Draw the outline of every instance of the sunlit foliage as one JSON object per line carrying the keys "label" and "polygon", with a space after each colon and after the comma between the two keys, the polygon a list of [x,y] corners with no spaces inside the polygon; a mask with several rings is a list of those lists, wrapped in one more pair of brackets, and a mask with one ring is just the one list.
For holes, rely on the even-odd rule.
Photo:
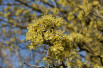
{"label": "sunlit foliage", "polygon": [[[24,68],[23,67],[25,61],[28,63],[33,62],[34,65],[40,65],[42,60],[44,64],[44,67],[55,68],[67,68],[65,67],[72,68],[103,68],[103,1],[101,0],[7,0],[0,0],[0,49],[0,58],[2,59],[2,63],[0,63],[3,66],[2,64],[6,64],[4,68],[8,67],[11,68],[15,67],[12,65],[10,66],[9,62],[12,62],[11,64],[13,63],[10,59],[11,56],[12,58],[15,54],[17,58],[18,56],[18,60],[13,62],[19,62],[18,63],[18,67]],[[27,56],[23,56],[21,50],[26,50],[25,54],[27,54],[27,50],[28,52],[28,57]],[[31,54],[33,57],[30,57]],[[29,52],[28,49],[28,48],[30,49]],[[38,57],[38,60],[34,60],[37,59]],[[37,55],[38,53],[39,57]]]}

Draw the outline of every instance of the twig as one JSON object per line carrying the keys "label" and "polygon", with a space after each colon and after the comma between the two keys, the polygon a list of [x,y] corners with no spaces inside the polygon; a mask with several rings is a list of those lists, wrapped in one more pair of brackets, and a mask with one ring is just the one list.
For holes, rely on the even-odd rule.
{"label": "twig", "polygon": [[[18,27],[22,29],[26,29],[28,27],[26,26],[20,25],[16,25],[16,27]],[[15,24],[13,22],[9,22],[3,19],[0,19],[0,21],[2,21],[6,23],[9,23],[11,25]],[[7,26],[6,24],[5,26]]]}
{"label": "twig", "polygon": [[103,16],[99,13],[99,11],[95,9],[97,14],[99,14],[97,16],[101,17],[103,20]]}
{"label": "twig", "polygon": [[[80,44],[77,45],[79,46],[80,49],[80,51],[83,51],[83,50],[89,53],[93,54],[91,55],[91,59],[92,57],[98,57],[100,59],[100,61],[103,67],[103,60],[102,57],[100,55],[95,55],[94,51],[91,48],[84,43],[88,49],[82,48],[82,47],[80,47]],[[89,49],[89,50],[88,50]]]}
{"label": "twig", "polygon": [[9,4],[0,4],[1,5],[10,5],[8,6],[17,5],[21,5],[19,4],[11,4],[7,3]]}
{"label": "twig", "polygon": [[29,4],[22,2],[24,1],[18,0],[14,0],[16,1],[32,9],[33,10],[34,10],[41,13],[42,11],[40,9],[32,7],[31,5],[27,5]]}
{"label": "twig", "polygon": [[65,24],[63,27],[63,33],[65,33],[66,29]]}
{"label": "twig", "polygon": [[43,1],[45,0],[39,0],[43,3],[46,4],[51,7],[56,7],[54,6],[50,3]]}
{"label": "twig", "polygon": [[30,66],[36,67],[39,68],[46,68],[44,67],[35,65],[31,65],[26,63],[24,63],[25,65]]}

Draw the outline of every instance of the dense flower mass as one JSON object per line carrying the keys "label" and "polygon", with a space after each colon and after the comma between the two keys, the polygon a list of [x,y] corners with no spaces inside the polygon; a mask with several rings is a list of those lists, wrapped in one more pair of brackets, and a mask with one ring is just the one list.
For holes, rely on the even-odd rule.
{"label": "dense flower mass", "polygon": [[56,18],[51,15],[46,15],[44,16],[40,19],[39,20],[35,20],[31,21],[34,23],[29,24],[28,28],[27,26],[28,32],[26,35],[26,39],[32,41],[30,42],[34,42],[37,46],[37,44],[43,44],[44,40],[49,40],[53,38],[53,34],[55,33],[56,29],[60,28],[62,26],[63,22],[63,20],[62,19],[57,17],[58,18]]}
{"label": "dense flower mass", "polygon": [[[49,45],[48,53],[50,53],[43,59],[46,60],[51,60],[53,59],[63,61],[67,58],[71,56],[73,54],[77,54],[72,52],[74,51],[73,50],[76,52],[76,48],[78,43],[82,43],[85,42],[86,44],[86,41],[90,42],[93,40],[90,38],[85,38],[82,34],[78,33],[72,33],[69,35],[63,33],[60,29],[60,28],[63,24],[63,22],[62,18],[57,17],[53,17],[51,14],[49,15],[42,16],[42,18],[38,20],[33,20],[31,24],[29,24],[27,28],[28,30],[27,34],[26,35],[26,39],[30,41],[31,43],[30,49],[35,49],[35,47],[38,47],[38,44],[45,44]],[[49,59],[46,58],[50,57],[49,58]]]}

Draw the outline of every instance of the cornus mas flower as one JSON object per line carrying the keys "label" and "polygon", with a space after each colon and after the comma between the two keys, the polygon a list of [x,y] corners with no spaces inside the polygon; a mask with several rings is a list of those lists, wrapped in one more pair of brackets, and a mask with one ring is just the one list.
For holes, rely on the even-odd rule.
{"label": "cornus mas flower", "polygon": [[27,34],[26,35],[26,39],[30,41],[31,43],[30,49],[35,49],[35,47],[40,47],[37,45],[41,44],[45,44],[49,46],[48,51],[47,49],[48,54],[45,58],[51,57],[48,59],[47,58],[47,62],[48,60],[52,60],[52,59],[64,61],[65,59],[66,58],[72,55],[72,54],[76,54],[75,53],[73,53],[73,49],[75,52],[76,48],[76,45],[74,44],[81,42],[85,42],[84,36],[82,34],[76,33],[71,33],[71,34],[67,36],[67,34],[64,34],[60,29],[60,28],[63,24],[63,22],[64,22],[62,18],[57,17],[53,17],[50,13],[49,15],[45,15],[43,16],[39,19],[33,20],[31,24],[29,24],[27,28],[28,30]]}

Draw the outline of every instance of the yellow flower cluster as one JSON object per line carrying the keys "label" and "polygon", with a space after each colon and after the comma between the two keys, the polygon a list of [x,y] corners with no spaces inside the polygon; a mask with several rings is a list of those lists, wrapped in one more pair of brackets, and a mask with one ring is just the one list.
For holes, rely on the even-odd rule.
{"label": "yellow flower cluster", "polygon": [[53,17],[50,13],[49,15],[42,16],[42,18],[37,20],[33,20],[31,24],[29,24],[27,28],[28,30],[27,34],[26,35],[26,39],[30,41],[31,43],[30,49],[35,49],[36,46],[38,46],[38,44],[46,44],[50,46],[48,50],[50,54],[47,56],[52,56],[52,58],[59,59],[63,60],[63,58],[67,57],[73,48],[72,41],[73,43],[72,38],[69,38],[66,34],[62,34],[64,33],[60,30],[60,28],[63,24],[63,22],[62,18],[57,17]]}
{"label": "yellow flower cluster", "polygon": [[83,35],[79,33],[71,33],[71,34],[67,36],[67,34],[63,34],[63,33],[60,29],[60,28],[63,24],[63,22],[62,18],[57,17],[53,17],[50,13],[49,15],[46,15],[42,16],[42,18],[41,19],[33,20],[31,24],[29,24],[27,28],[28,30],[27,34],[26,35],[26,39],[30,41],[31,43],[30,49],[36,49],[34,48],[38,46],[38,44],[45,44],[49,45],[48,54],[46,58],[45,59],[48,60],[47,58],[50,57],[49,60],[51,59],[61,60],[62,61],[69,56],[71,56],[71,54],[75,54],[71,51],[76,49],[74,43],[85,42],[86,42],[86,41]]}
{"label": "yellow flower cluster", "polygon": [[42,18],[37,20],[33,20],[31,24],[29,24],[27,28],[28,30],[27,34],[26,35],[26,39],[31,41],[31,43],[35,43],[31,45],[35,45],[34,44],[36,45],[39,44],[43,44],[44,40],[48,40],[54,38],[52,37],[53,33],[53,30],[55,33],[55,30],[61,27],[63,23],[63,22],[62,18],[55,17],[57,18],[53,17],[51,14],[49,15],[42,16]]}

